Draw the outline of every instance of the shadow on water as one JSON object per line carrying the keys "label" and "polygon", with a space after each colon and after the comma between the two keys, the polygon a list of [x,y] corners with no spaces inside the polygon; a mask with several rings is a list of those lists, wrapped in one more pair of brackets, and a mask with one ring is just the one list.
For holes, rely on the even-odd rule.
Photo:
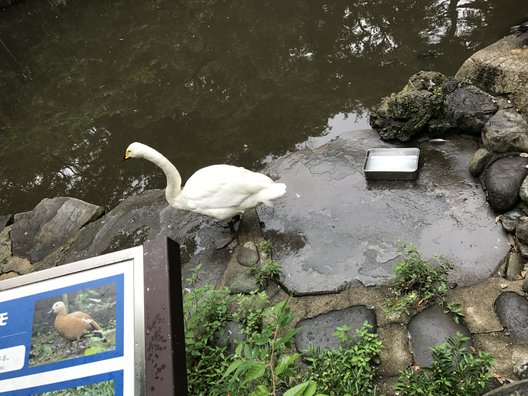
{"label": "shadow on water", "polygon": [[40,2],[27,0],[0,10],[0,137],[0,213],[29,210],[44,197],[69,195],[110,208],[125,197],[150,188],[162,187],[165,179],[158,169],[145,162],[120,163],[125,147],[136,139],[158,148],[179,167],[184,180],[200,167],[214,163],[225,162],[258,169],[264,159],[290,151],[308,139],[336,135],[331,129],[334,119],[341,120],[340,132],[364,129],[369,107],[400,88],[411,74],[421,69],[433,69],[452,75],[471,53],[507,34],[508,28],[528,13],[526,0],[491,1],[381,0],[368,2],[304,1],[254,3],[242,1],[157,1],[144,2],[114,1],[80,2],[66,1]]}

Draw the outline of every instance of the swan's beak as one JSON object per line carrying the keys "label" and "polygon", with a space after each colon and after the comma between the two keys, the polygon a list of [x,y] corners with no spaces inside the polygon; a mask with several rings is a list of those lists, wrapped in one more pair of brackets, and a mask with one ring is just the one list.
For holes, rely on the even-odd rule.
{"label": "swan's beak", "polygon": [[130,157],[130,152],[127,150],[126,150],[124,155],[123,160],[126,160],[132,157]]}

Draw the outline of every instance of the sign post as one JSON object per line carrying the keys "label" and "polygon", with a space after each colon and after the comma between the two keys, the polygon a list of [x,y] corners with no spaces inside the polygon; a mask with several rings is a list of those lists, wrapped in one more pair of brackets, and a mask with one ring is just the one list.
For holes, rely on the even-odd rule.
{"label": "sign post", "polygon": [[153,396],[158,395],[187,395],[187,386],[182,292],[181,283],[181,269],[179,245],[171,239],[164,238],[147,242],[144,246],[144,270],[145,322],[146,367],[146,393]]}

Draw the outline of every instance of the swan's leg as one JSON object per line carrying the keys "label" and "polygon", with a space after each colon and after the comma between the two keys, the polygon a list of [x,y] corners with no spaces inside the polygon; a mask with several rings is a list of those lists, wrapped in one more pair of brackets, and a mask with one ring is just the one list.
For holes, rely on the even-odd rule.
{"label": "swan's leg", "polygon": [[237,238],[237,234],[238,234],[235,228],[235,224],[240,221],[241,217],[240,215],[236,215],[230,220],[224,228],[229,228],[230,232],[230,236],[222,239],[215,242],[216,248],[217,249],[221,249],[225,247],[230,244],[233,240]]}
{"label": "swan's leg", "polygon": [[238,234],[237,233],[234,227],[235,224],[241,221],[241,215],[236,215],[228,222],[228,226],[230,230],[230,232],[234,235]]}

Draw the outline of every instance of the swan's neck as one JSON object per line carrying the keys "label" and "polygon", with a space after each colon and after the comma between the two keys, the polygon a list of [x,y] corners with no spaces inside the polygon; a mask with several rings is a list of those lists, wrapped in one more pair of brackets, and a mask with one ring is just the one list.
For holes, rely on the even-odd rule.
{"label": "swan's neck", "polygon": [[167,200],[170,204],[174,204],[181,191],[181,177],[178,171],[174,165],[166,158],[161,154],[153,150],[153,152],[145,155],[145,159],[149,160],[155,164],[160,167],[166,176],[167,184],[165,191],[165,195]]}

